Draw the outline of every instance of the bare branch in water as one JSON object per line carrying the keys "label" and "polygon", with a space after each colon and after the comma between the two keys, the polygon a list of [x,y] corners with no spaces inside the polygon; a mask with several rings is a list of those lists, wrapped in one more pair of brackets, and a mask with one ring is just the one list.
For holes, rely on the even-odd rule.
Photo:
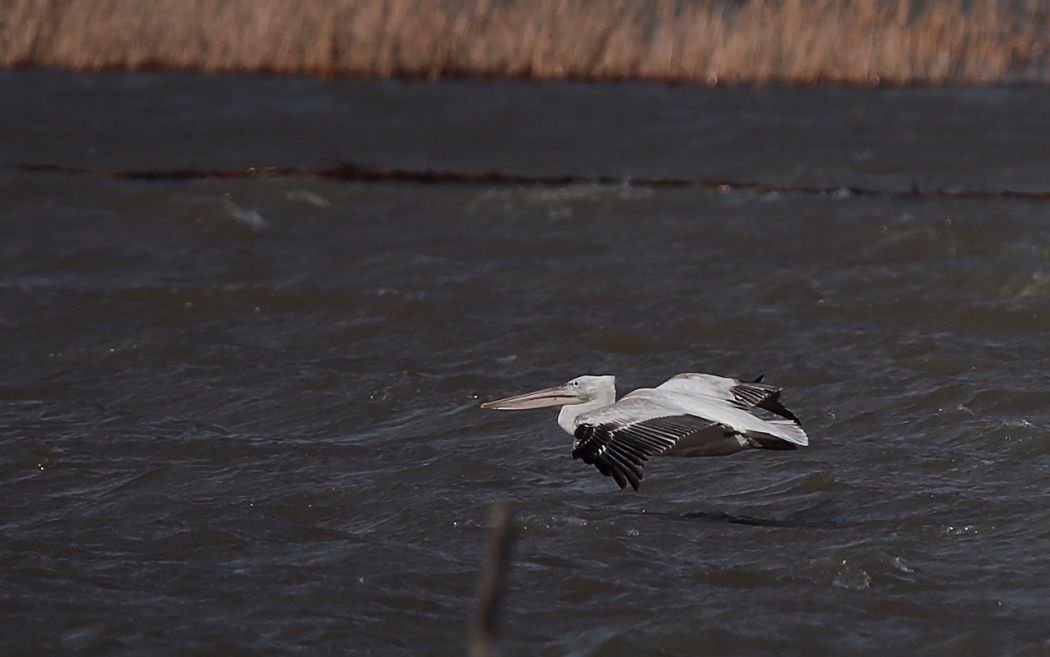
{"label": "bare branch in water", "polygon": [[491,526],[487,561],[481,574],[478,606],[471,625],[469,653],[471,657],[498,657],[499,651],[497,644],[497,627],[501,601],[504,593],[511,548],[514,538],[512,524],[512,510],[507,502],[497,502],[492,507],[490,513]]}

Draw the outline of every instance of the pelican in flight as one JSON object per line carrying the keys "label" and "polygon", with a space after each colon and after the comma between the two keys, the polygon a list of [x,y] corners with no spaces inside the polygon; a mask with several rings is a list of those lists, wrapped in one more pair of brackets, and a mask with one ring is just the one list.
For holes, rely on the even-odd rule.
{"label": "pelican in flight", "polygon": [[787,450],[808,445],[808,438],[797,417],[780,403],[781,388],[761,383],[762,376],[751,383],[708,374],[682,373],[654,388],[642,388],[629,393],[616,401],[615,376],[579,376],[562,385],[480,404],[483,409],[519,410],[561,406],[557,423],[574,438],[573,457],[596,467],[603,475],[613,477],[621,490],[629,484],[637,491],[643,476],[642,469],[649,457],[660,455],[690,457],[722,456],[753,448]]}

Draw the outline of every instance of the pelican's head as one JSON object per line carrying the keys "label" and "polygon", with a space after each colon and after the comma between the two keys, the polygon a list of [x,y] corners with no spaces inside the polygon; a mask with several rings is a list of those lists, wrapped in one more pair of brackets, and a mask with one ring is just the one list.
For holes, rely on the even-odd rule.
{"label": "pelican's head", "polygon": [[615,377],[610,375],[597,376],[591,375],[583,375],[575,378],[564,384],[481,404],[481,408],[501,410],[520,410],[559,406],[583,404],[600,399],[606,400],[610,403],[615,400]]}

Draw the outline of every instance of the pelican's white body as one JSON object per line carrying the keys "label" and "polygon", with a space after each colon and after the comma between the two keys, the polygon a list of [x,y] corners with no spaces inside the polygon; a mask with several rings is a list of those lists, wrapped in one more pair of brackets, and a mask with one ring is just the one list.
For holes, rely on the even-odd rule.
{"label": "pelican's white body", "polygon": [[[571,387],[576,381],[590,399],[582,403],[563,406],[559,414],[558,423],[569,435],[574,435],[578,426],[584,423],[592,424],[637,422],[652,418],[680,415],[693,415],[732,429],[739,434],[758,433],[775,437],[800,446],[808,446],[808,437],[798,424],[790,421],[764,419],[734,404],[733,387],[740,384],[738,380],[707,374],[687,373],[678,375],[655,388],[641,388],[627,394],[620,401],[616,401],[615,376],[583,376],[568,382]],[[749,445],[739,435],[727,444],[718,446],[718,455],[726,454],[721,449],[731,449],[730,444],[737,446],[736,452]],[[677,445],[668,455],[694,455],[682,452],[695,451],[684,445]]]}
{"label": "pelican's white body", "polygon": [[[561,405],[557,423],[575,439],[573,456],[595,465],[604,474],[615,477],[622,489],[628,482],[637,490],[642,474],[642,466],[649,457],[659,455],[692,457],[728,455],[748,448],[789,449],[808,445],[808,437],[797,418],[779,402],[780,388],[707,374],[685,373],[676,376],[654,388],[640,388],[616,400],[615,376],[580,376],[563,385],[482,404],[483,409],[518,410]],[[759,408],[769,412],[765,417],[759,414]]]}

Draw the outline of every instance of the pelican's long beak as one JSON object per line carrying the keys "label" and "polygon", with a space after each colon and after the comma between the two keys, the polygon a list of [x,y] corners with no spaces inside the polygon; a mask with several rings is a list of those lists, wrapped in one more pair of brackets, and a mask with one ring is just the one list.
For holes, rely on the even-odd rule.
{"label": "pelican's long beak", "polygon": [[582,403],[586,400],[577,395],[567,384],[553,387],[489,402],[482,403],[480,408],[502,410],[523,410]]}

